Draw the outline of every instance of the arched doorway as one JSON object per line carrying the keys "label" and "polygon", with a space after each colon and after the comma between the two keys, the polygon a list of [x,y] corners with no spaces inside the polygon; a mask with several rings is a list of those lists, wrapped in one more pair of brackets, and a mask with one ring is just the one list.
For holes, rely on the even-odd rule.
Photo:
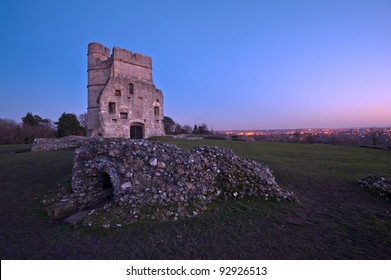
{"label": "arched doorway", "polygon": [[132,124],[130,127],[130,138],[133,139],[143,139],[144,137],[144,126],[141,124]]}
{"label": "arched doorway", "polygon": [[111,199],[113,196],[113,190],[114,192],[113,184],[111,180],[111,178],[109,174],[105,172],[104,171],[101,175],[100,173],[100,179],[99,177],[100,182],[99,182],[105,194],[105,196],[101,198],[103,199],[107,199],[105,198]]}
{"label": "arched doorway", "polygon": [[104,174],[103,172],[101,178],[102,184],[102,188],[105,189],[111,189],[113,188],[113,184],[112,184],[110,175],[108,173],[104,172]]}

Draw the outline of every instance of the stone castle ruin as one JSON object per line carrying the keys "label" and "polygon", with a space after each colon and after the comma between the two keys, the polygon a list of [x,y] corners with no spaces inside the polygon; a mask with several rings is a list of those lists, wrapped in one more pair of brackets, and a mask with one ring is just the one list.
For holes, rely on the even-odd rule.
{"label": "stone castle ruin", "polygon": [[108,48],[98,43],[90,43],[88,47],[88,133],[88,137],[79,137],[71,136],[58,139],[36,139],[32,148],[34,152],[76,148],[73,164],[71,186],[61,186],[42,201],[47,207],[48,215],[55,219],[67,218],[65,221],[73,225],[100,226],[107,228],[146,219],[169,220],[193,216],[207,209],[213,201],[230,198],[237,199],[256,196],[281,201],[297,200],[294,194],[279,187],[269,168],[264,164],[241,158],[228,149],[216,147],[196,147],[190,150],[178,148],[177,146],[141,139],[165,134],[162,121],[163,111],[163,93],[152,83],[152,62],[150,57],[114,47],[111,56]]}
{"label": "stone castle ruin", "polygon": [[163,113],[163,95],[162,91],[156,88],[152,79],[152,61],[151,57],[129,51],[118,47],[114,47],[110,56],[110,49],[99,43],[89,43],[88,48],[88,95],[87,130],[88,136],[94,137],[99,136],[107,138],[126,138],[139,139],[165,135],[162,121]]}

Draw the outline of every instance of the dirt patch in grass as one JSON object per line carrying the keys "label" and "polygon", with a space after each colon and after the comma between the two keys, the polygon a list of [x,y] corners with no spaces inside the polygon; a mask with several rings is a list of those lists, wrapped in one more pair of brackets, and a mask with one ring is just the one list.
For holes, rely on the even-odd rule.
{"label": "dirt patch in grass", "polygon": [[280,186],[296,193],[300,202],[279,203],[257,199],[233,200],[215,203],[209,211],[199,217],[172,222],[139,222],[113,230],[82,228],[75,230],[58,222],[49,222],[40,200],[44,194],[69,178],[72,164],[73,151],[30,153],[6,152],[10,150],[25,149],[27,146],[0,146],[0,254],[2,259],[391,259],[391,203],[362,189],[356,181],[371,173],[391,177],[391,153],[387,151],[334,146],[273,143],[254,143],[201,140],[162,139],[184,147],[192,147],[196,145],[219,145],[233,149],[237,154],[269,164]]}

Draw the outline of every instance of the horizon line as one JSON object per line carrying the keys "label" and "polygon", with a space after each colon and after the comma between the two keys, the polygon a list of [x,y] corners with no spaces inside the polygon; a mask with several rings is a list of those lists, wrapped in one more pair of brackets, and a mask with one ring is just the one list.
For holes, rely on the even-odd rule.
{"label": "horizon line", "polygon": [[333,127],[322,127],[298,128],[281,128],[261,129],[237,129],[213,130],[216,131],[226,132],[230,131],[234,132],[239,131],[261,131],[280,130],[308,130],[333,129],[335,130],[340,129],[374,129],[372,128],[381,129],[379,128],[386,129],[391,129],[391,126],[363,126],[361,127],[356,126],[352,127],[343,127],[339,128]]}

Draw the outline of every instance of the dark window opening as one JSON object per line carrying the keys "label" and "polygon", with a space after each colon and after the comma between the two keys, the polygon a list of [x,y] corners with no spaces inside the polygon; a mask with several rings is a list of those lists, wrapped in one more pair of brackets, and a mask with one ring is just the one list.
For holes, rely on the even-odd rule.
{"label": "dark window opening", "polygon": [[117,122],[117,119],[112,119],[113,122]]}
{"label": "dark window opening", "polygon": [[158,99],[156,99],[156,102],[160,103],[160,100]]}
{"label": "dark window opening", "polygon": [[130,128],[130,138],[133,139],[142,139],[144,138],[143,127],[142,125],[131,125]]}
{"label": "dark window opening", "polygon": [[128,113],[120,113],[120,118],[123,119],[127,119],[128,117]]}
{"label": "dark window opening", "polygon": [[119,90],[115,90],[115,96],[121,96],[121,91]]}
{"label": "dark window opening", "polygon": [[129,94],[131,94],[131,96],[134,92],[134,88],[132,83],[130,83],[129,86]]}
{"label": "dark window opening", "polygon": [[154,114],[155,116],[159,116],[159,107],[154,107]]}
{"label": "dark window opening", "polygon": [[109,113],[111,114],[115,114],[115,103],[113,102],[109,102],[109,106],[108,104],[109,108],[107,109],[109,109]]}

